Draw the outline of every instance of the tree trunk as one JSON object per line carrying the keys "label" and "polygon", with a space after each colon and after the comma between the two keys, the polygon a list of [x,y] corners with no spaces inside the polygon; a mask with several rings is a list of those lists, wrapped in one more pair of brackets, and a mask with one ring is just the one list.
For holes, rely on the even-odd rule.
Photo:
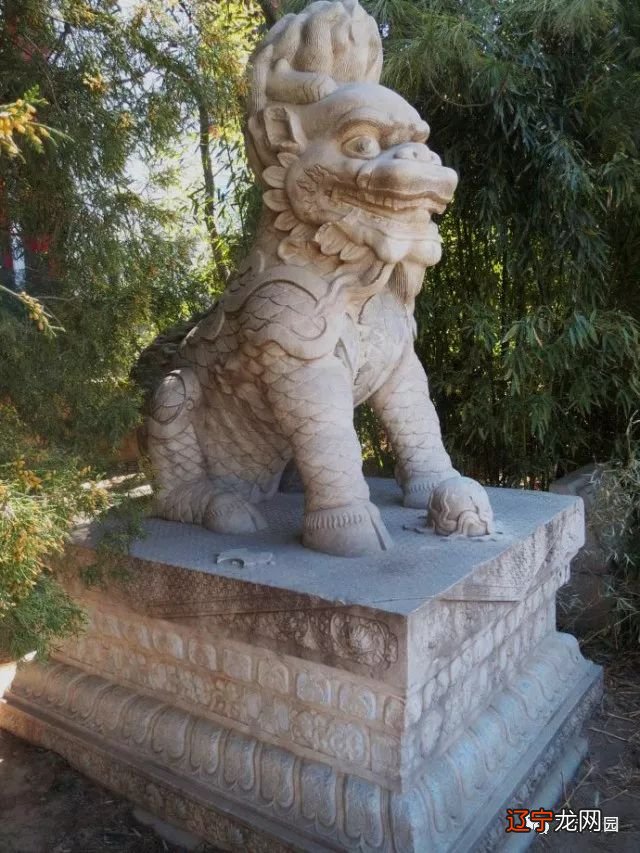
{"label": "tree trunk", "polygon": [[229,270],[225,262],[221,249],[220,240],[215,221],[215,188],[209,143],[210,116],[206,104],[198,98],[199,130],[199,145],[204,185],[204,204],[205,220],[215,267],[222,281],[226,283],[229,277]]}

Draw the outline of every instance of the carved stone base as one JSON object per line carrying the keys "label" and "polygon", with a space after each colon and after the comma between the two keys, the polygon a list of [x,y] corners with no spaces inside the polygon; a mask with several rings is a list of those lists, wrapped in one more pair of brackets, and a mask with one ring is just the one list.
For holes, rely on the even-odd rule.
{"label": "carved stone base", "polygon": [[[398,548],[379,558],[338,559],[305,551],[294,542],[292,527],[300,522],[298,495],[280,495],[272,508],[285,535],[264,533],[243,541],[167,522],[150,522],[148,538],[136,544],[128,561],[129,577],[101,591],[83,589],[70,572],[68,584],[91,613],[88,631],[45,664],[23,665],[0,707],[0,726],[60,753],[77,767],[155,814],[226,849],[256,851],[470,851],[498,849],[504,841],[506,807],[551,807],[583,755],[580,726],[600,694],[600,668],[582,658],[574,637],[555,631],[555,590],[566,580],[569,561],[582,542],[581,502],[562,496],[490,490],[501,533],[482,541],[448,540],[410,529],[419,524],[417,511],[402,508],[392,483],[372,483],[372,493]],[[257,560],[243,568],[214,558],[231,547],[248,547]],[[75,546],[74,565],[90,557],[89,539]],[[270,552],[275,562],[256,558]]]}

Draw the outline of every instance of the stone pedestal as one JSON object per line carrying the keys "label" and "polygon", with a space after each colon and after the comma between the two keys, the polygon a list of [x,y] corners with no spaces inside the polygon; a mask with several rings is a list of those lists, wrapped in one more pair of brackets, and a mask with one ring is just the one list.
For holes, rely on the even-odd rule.
{"label": "stone pedestal", "polygon": [[[397,545],[377,558],[336,559],[300,547],[301,496],[279,494],[266,510],[273,532],[240,540],[195,527],[151,519],[126,561],[127,576],[105,589],[88,590],[70,576],[69,582],[90,612],[90,629],[44,664],[23,665],[0,707],[0,724],[17,735],[57,751],[79,769],[158,816],[227,849],[250,851],[474,851],[499,848],[504,843],[505,811],[508,806],[551,807],[585,752],[578,730],[600,692],[600,668],[582,658],[575,638],[555,630],[555,592],[567,579],[569,562],[583,542],[582,501],[573,497],[508,490],[489,490],[500,532],[484,540],[448,539],[412,530],[422,524],[419,511],[401,508],[395,483],[372,480],[372,494]],[[74,564],[91,559],[91,531],[86,531],[70,553]],[[216,562],[216,554],[248,547],[244,567],[233,561]]]}

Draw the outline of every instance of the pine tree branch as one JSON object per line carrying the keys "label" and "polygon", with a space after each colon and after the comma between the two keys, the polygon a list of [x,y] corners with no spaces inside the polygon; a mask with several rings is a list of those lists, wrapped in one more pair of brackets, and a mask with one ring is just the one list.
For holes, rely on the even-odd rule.
{"label": "pine tree branch", "polygon": [[267,26],[270,28],[276,23],[280,16],[280,4],[279,0],[258,0],[261,9]]}
{"label": "pine tree branch", "polygon": [[191,69],[174,57],[164,51],[160,50],[155,42],[139,32],[136,39],[147,57],[157,68],[174,75],[184,83],[194,100],[198,113],[199,138],[198,143],[203,176],[205,199],[204,207],[206,224],[213,262],[221,279],[225,284],[229,277],[229,270],[220,251],[220,237],[215,222],[215,185],[209,143],[209,129],[211,122],[207,101],[201,80]]}

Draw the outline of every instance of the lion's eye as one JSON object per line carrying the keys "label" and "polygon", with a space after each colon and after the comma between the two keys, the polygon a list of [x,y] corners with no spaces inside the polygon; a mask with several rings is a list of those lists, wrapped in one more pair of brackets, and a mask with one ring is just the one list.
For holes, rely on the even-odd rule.
{"label": "lion's eye", "polygon": [[353,138],[344,143],[343,150],[348,156],[366,159],[377,157],[381,150],[379,143],[374,137],[362,135]]}

